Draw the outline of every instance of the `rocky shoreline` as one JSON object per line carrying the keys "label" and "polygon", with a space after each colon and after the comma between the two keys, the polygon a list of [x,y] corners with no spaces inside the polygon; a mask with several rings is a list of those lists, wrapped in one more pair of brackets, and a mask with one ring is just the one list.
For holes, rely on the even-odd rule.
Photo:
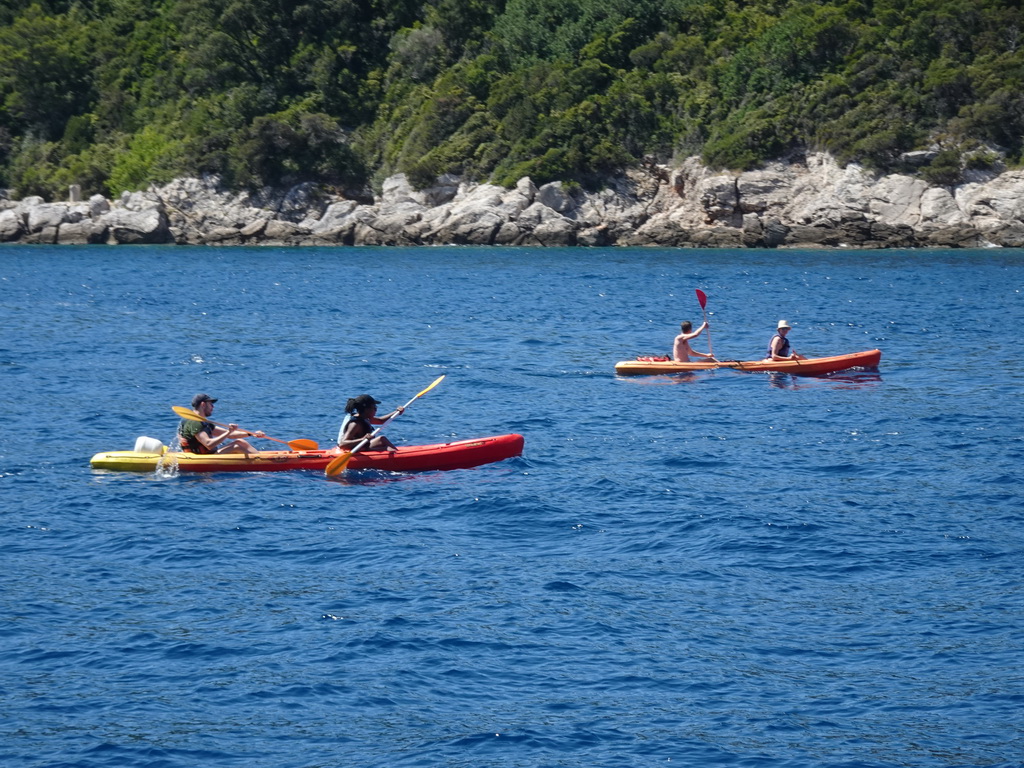
{"label": "rocky shoreline", "polygon": [[556,182],[538,187],[525,177],[512,190],[445,177],[429,190],[414,190],[402,174],[389,178],[374,201],[355,201],[313,184],[249,193],[224,192],[215,177],[182,179],[142,192],[125,193],[113,202],[97,194],[86,201],[46,202],[40,197],[0,201],[0,242],[32,244],[147,244],[314,246],[450,245],[813,248],[1024,247],[1024,171],[969,171],[965,182],[953,188],[930,186],[917,177],[896,174],[879,176],[855,166],[840,167],[829,155],[815,154],[744,173],[712,172],[692,157],[677,167],[650,166],[610,179],[605,189],[592,193]]}

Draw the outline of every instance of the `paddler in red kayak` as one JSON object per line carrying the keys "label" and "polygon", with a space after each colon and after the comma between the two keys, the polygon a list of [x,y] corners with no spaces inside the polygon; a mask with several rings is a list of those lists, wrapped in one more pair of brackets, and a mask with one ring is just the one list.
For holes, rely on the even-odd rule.
{"label": "paddler in red kayak", "polygon": [[692,331],[692,325],[690,321],[685,321],[681,323],[681,333],[675,337],[673,348],[673,361],[678,362],[689,362],[691,355],[715,361],[717,360],[712,354],[699,352],[690,348],[689,341],[700,335],[708,326],[706,320],[696,331]]}
{"label": "paddler in red kayak", "polygon": [[[346,415],[340,428],[337,442],[340,449],[352,450],[365,438],[372,433],[375,425],[380,425],[403,412],[405,407],[400,406],[382,418],[375,415],[379,402],[367,393],[348,400],[345,407]],[[363,450],[376,451],[384,450],[391,451],[398,450],[388,438],[382,435],[376,435]]]}
{"label": "paddler in red kayak", "polygon": [[[266,436],[262,431],[250,432],[239,429],[236,424],[229,424],[225,427],[206,422],[183,419],[178,428],[178,434],[182,449],[187,452],[198,454],[229,453],[243,453],[248,454],[256,452],[255,448],[243,438],[249,436],[262,438]],[[208,418],[212,415],[214,404],[218,401],[205,393],[195,394],[192,400],[192,409],[201,416]]]}
{"label": "paddler in red kayak", "polygon": [[776,333],[772,338],[770,342],[767,355],[765,359],[774,361],[793,360],[803,360],[808,359],[804,356],[799,354],[792,350],[787,336],[792,326],[785,320],[779,320]]}

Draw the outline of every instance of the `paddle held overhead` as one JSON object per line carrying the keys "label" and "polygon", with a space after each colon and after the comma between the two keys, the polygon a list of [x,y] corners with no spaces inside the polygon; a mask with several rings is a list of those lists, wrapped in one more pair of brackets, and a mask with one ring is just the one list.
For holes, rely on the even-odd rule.
{"label": "paddle held overhead", "polygon": [[707,314],[705,310],[706,309],[707,295],[701,290],[696,288],[696,295],[702,310],[709,344],[709,354],[714,355],[712,345],[710,327],[707,322]]}

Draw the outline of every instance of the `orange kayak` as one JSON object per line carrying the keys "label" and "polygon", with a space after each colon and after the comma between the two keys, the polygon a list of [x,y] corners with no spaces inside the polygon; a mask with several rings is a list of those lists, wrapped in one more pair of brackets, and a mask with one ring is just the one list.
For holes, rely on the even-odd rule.
{"label": "orange kayak", "polygon": [[799,375],[821,375],[854,368],[877,368],[881,358],[881,351],[876,349],[843,355],[799,360],[774,361],[770,360],[738,361],[733,360],[712,362],[706,360],[686,362],[663,361],[647,359],[617,362],[615,366],[616,373],[620,375],[639,375],[662,374],[724,369],[730,369],[742,371],[765,371],[782,372]]}
{"label": "orange kayak", "polygon": [[[122,451],[102,452],[93,456],[90,463],[93,468],[120,471],[151,472],[160,467],[177,467],[178,471],[203,473],[230,471],[254,472],[267,471],[310,470],[323,471],[329,462],[340,454],[339,449],[304,451],[263,451],[247,456],[243,454],[211,454],[203,455],[181,452],[168,452],[166,446],[161,445],[159,450],[150,452]],[[372,451],[354,454],[348,466],[349,470],[371,469],[402,472],[463,469],[503,460],[522,454],[525,439],[520,434],[508,434],[439,444],[400,446],[396,452]]]}

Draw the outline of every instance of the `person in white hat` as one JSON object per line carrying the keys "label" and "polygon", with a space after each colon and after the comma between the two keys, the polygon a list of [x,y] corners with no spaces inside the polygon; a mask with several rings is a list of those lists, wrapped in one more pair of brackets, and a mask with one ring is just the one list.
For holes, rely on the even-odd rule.
{"label": "person in white hat", "polygon": [[784,319],[778,322],[776,334],[772,338],[769,344],[766,360],[780,361],[789,360],[800,360],[807,359],[802,355],[800,355],[793,351],[787,336],[792,326]]}

